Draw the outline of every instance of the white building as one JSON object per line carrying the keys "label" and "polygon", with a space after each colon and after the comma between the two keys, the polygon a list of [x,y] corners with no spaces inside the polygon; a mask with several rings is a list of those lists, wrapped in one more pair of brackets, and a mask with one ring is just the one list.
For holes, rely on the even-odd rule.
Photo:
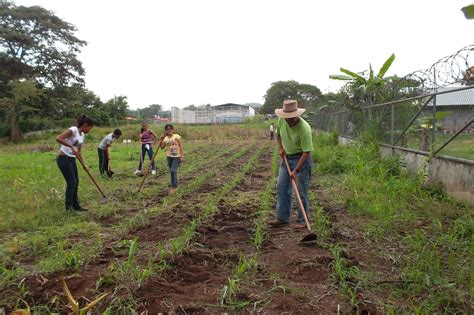
{"label": "white building", "polygon": [[229,103],[225,104],[212,106],[204,106],[193,111],[176,108],[172,108],[171,117],[172,122],[180,124],[207,124],[240,123],[244,122],[246,118],[255,116],[255,110],[251,106]]}
{"label": "white building", "polygon": [[181,124],[191,124],[195,123],[195,111],[185,110],[175,107],[171,107],[171,122]]}

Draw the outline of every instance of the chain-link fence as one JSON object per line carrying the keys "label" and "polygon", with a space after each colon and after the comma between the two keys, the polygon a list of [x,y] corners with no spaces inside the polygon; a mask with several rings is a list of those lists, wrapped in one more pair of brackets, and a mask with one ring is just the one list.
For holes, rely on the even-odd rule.
{"label": "chain-link fence", "polygon": [[457,88],[440,88],[431,93],[415,97],[365,107],[353,110],[348,110],[333,112],[321,111],[315,115],[314,125],[317,129],[325,131],[338,131],[340,135],[358,138],[365,134],[376,135],[381,143],[406,148],[432,153],[436,155],[443,155],[470,160],[474,160],[474,85]]}

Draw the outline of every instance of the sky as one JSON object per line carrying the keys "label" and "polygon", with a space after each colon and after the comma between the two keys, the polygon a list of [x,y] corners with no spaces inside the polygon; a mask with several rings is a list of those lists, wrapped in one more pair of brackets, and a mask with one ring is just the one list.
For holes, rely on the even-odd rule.
{"label": "sky", "polygon": [[77,37],[88,42],[79,56],[86,71],[86,87],[105,100],[120,95],[127,95],[130,108],[146,107],[151,104],[182,107],[190,105],[233,103],[263,103],[265,93],[272,83],[281,80],[291,80],[316,85],[322,92],[337,91],[342,83],[328,79],[330,74],[338,74],[340,66],[356,71],[368,70],[369,61],[376,70],[393,52],[397,56],[388,75],[403,75],[416,70],[426,68],[439,59],[454,52],[467,45],[474,43],[474,21],[465,19],[460,9],[473,0],[335,0],[327,1],[305,0],[154,0],[115,1],[79,0],[16,0],[17,5],[40,5],[78,28]]}

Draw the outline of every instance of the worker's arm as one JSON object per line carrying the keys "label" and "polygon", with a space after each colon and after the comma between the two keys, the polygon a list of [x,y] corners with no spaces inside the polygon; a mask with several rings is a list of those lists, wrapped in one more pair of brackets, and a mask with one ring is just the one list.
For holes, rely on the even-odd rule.
{"label": "worker's arm", "polygon": [[284,150],[284,149],[282,145],[282,142],[279,134],[277,132],[277,141],[279,148],[279,153],[280,157],[284,158],[282,157],[287,154],[286,153]]}
{"label": "worker's arm", "polygon": [[110,144],[106,144],[106,147],[104,151],[105,151],[105,156],[107,160],[110,160],[110,156],[109,149],[111,145]]}
{"label": "worker's arm", "polygon": [[148,132],[150,132],[155,140],[156,139],[159,137],[150,129],[148,129]]}
{"label": "worker's arm", "polygon": [[303,152],[302,155],[299,160],[297,165],[294,170],[293,169],[290,175],[290,176],[292,179],[296,179],[296,175],[300,172],[307,160],[311,152]]}
{"label": "worker's arm", "polygon": [[162,150],[164,148],[166,144],[165,144],[163,140],[164,140],[165,136],[166,135],[161,135],[159,138],[159,146]]}
{"label": "worker's arm", "polygon": [[72,130],[68,129],[64,131],[64,132],[57,136],[56,141],[61,144],[65,146],[70,147],[72,150],[73,154],[77,155],[78,150],[72,145],[67,142],[66,139],[72,136],[73,133]]}

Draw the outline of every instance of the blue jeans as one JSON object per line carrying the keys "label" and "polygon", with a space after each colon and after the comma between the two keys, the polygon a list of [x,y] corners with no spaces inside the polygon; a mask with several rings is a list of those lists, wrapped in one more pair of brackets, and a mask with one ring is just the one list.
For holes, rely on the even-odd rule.
{"label": "blue jeans", "polygon": [[105,150],[100,148],[98,148],[99,164],[99,173],[101,176],[105,175],[105,172],[108,171],[109,160],[106,159]]}
{"label": "blue jeans", "polygon": [[[146,149],[146,145],[148,144],[142,144],[141,147],[141,159],[139,163],[138,170],[141,171],[142,169],[142,161],[144,162],[145,156],[148,152],[149,159],[152,160],[153,154],[153,149],[152,144],[149,144],[149,150]],[[155,170],[155,163],[153,160],[152,166],[152,170]]]}
{"label": "blue jeans", "polygon": [[[293,189],[287,169],[284,161],[281,158],[277,185],[277,218],[286,223],[290,222],[291,201]],[[309,213],[309,198],[308,191],[311,178],[312,158],[310,153],[300,172],[297,174],[296,181],[302,202],[307,214]],[[297,165],[301,156],[297,155],[298,156],[287,156],[290,169],[293,170]],[[304,223],[304,219],[298,202],[296,202],[297,206],[297,223]]]}
{"label": "blue jeans", "polygon": [[78,197],[78,189],[79,181],[78,172],[76,164],[76,158],[71,157],[63,155],[59,155],[57,158],[57,164],[66,181],[67,187],[66,185],[65,198],[65,204],[66,210],[71,210],[80,208]]}
{"label": "blue jeans", "polygon": [[178,184],[177,171],[180,164],[180,158],[178,157],[167,157],[168,166],[170,171],[171,179],[171,187],[176,188],[178,187]]}

